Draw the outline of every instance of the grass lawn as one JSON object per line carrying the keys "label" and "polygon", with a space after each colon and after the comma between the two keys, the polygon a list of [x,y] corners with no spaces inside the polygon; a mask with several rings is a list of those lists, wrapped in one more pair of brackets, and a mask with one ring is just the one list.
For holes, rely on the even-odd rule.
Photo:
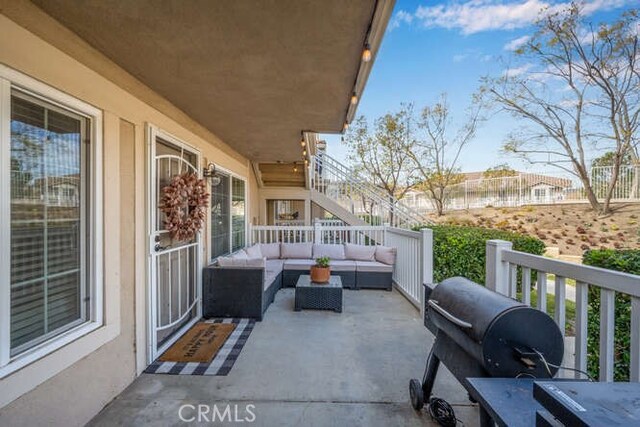
{"label": "grass lawn", "polygon": [[[575,336],[575,317],[576,309],[575,302],[569,300],[565,300],[566,324],[565,334],[568,336]],[[555,296],[551,294],[547,294],[547,313],[553,318],[555,311]],[[537,290],[531,290],[531,306],[536,308],[537,304]],[[518,293],[518,299],[521,300],[521,293]]]}

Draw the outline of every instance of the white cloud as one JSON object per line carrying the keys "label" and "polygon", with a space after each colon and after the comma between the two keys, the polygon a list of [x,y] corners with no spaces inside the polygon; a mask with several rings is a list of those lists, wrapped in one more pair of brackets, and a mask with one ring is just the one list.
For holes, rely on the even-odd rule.
{"label": "white cloud", "polygon": [[402,24],[410,24],[413,22],[414,16],[410,13],[403,10],[399,10],[391,20],[389,24],[389,30],[392,30],[398,27]]}
{"label": "white cloud", "polygon": [[[398,11],[389,25],[391,30],[403,24],[410,24],[416,22],[425,27],[431,28],[435,27],[458,30],[466,35],[489,30],[507,30],[527,27],[534,22],[542,10],[557,11],[567,8],[571,3],[567,0],[560,1],[550,0],[512,0],[506,2],[502,0],[467,0],[431,6],[419,6],[413,14],[403,10]],[[598,11],[618,8],[638,0],[585,0],[584,5],[584,13],[588,15]]]}
{"label": "white cloud", "polygon": [[526,73],[530,71],[533,66],[533,64],[531,64],[527,63],[515,68],[510,68],[504,71],[503,76],[509,78],[516,77]]}
{"label": "white cloud", "polygon": [[514,39],[509,42],[504,46],[504,50],[513,51],[514,51],[525,45],[529,40],[531,37],[527,35]]}
{"label": "white cloud", "polygon": [[453,56],[452,60],[455,62],[461,62],[465,60],[470,55],[466,54],[457,54]]}

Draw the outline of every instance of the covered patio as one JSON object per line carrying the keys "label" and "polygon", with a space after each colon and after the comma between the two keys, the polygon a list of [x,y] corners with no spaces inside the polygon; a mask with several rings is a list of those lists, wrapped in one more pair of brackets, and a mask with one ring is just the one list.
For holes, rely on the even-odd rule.
{"label": "covered patio", "polygon": [[[321,311],[294,312],[294,289],[282,289],[269,309],[263,321],[257,323],[228,376],[207,376],[143,374],[90,422],[92,426],[131,425],[183,425],[178,413],[182,405],[216,405],[221,412],[230,403],[232,418],[236,404],[239,418],[245,417],[245,405],[254,404],[255,425],[271,426],[324,425],[366,425],[370,426],[415,425],[432,425],[428,412],[416,413],[409,402],[408,383],[410,378],[421,377],[433,337],[424,326],[418,310],[396,290],[389,292],[374,290],[345,291],[343,314]],[[465,389],[443,368],[435,388],[435,394],[453,404],[457,416],[467,426],[477,425],[477,408],[468,401]],[[197,417],[197,410],[187,406],[182,413],[185,418]],[[211,417],[210,413],[201,420],[206,425]]]}

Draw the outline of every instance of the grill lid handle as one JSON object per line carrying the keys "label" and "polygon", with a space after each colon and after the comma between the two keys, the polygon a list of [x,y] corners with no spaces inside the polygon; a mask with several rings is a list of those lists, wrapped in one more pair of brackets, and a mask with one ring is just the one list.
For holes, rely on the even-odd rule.
{"label": "grill lid handle", "polygon": [[437,301],[431,299],[427,301],[430,307],[431,307],[448,320],[453,323],[462,328],[470,329],[472,328],[472,324],[462,320],[456,317],[447,311],[439,305]]}

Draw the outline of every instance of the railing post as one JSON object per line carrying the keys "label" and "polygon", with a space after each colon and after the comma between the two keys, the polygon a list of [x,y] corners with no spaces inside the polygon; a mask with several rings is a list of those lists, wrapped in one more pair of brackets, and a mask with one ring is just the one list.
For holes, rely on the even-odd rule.
{"label": "railing post", "polygon": [[486,269],[485,284],[487,288],[504,295],[509,295],[509,263],[502,261],[502,252],[505,250],[512,250],[512,243],[507,241],[497,240],[488,240],[486,243]]}
{"label": "railing post", "polygon": [[246,246],[251,246],[255,243],[254,242],[253,224],[249,222],[248,226],[248,235],[249,233],[248,241],[248,245]]}
{"label": "railing post", "polygon": [[420,306],[421,317],[424,318],[425,302],[425,298],[424,285],[427,284],[431,285],[433,282],[433,269],[434,265],[433,254],[433,230],[424,227],[421,231],[421,273]]}
{"label": "railing post", "polygon": [[387,231],[390,226],[390,224],[388,223],[383,223],[383,245],[388,246],[388,242]]}
{"label": "railing post", "polygon": [[313,238],[314,238],[313,242],[316,244],[321,244],[322,242],[322,226],[320,222],[315,222],[313,226],[314,228],[314,234]]}

